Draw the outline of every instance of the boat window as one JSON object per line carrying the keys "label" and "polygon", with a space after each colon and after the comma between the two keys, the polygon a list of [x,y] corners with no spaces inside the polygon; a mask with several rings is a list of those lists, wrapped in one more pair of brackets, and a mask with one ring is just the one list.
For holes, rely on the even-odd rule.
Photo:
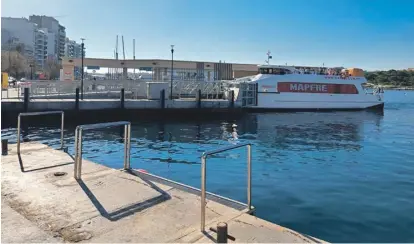
{"label": "boat window", "polygon": [[291,71],[287,69],[281,68],[274,68],[273,70],[273,74],[281,75],[290,74],[291,74]]}
{"label": "boat window", "polygon": [[260,74],[269,74],[269,69],[267,68],[260,68],[259,71]]}
{"label": "boat window", "polygon": [[272,74],[279,75],[292,74],[292,72],[290,70],[282,68],[260,68],[259,71],[260,74]]}

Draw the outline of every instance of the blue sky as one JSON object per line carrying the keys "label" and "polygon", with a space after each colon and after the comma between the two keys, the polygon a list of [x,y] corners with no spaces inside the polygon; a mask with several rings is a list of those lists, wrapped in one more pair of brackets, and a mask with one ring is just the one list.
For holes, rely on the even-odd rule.
{"label": "blue sky", "polygon": [[414,0],[395,0],[391,1],[375,0],[302,0],[212,0],[206,1],[196,0],[67,0],[1,0],[1,16],[16,17],[27,17],[32,14],[55,16],[66,28],[68,37],[75,40],[85,37],[87,57],[112,58],[114,53],[116,35],[124,35],[127,58],[132,58],[132,39],[136,38],[136,58],[170,58],[170,43],[175,45],[175,59],[211,61],[225,60],[227,62],[250,63],[264,63],[267,50],[271,50],[273,57],[272,64],[316,65],[358,67],[369,69],[382,69],[414,67]]}

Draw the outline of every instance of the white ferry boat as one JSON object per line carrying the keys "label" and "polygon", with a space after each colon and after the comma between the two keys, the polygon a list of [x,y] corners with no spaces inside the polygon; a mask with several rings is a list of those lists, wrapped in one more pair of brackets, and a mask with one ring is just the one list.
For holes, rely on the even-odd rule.
{"label": "white ferry boat", "polygon": [[[261,109],[268,110],[360,110],[373,108],[378,109],[383,109],[384,104],[383,99],[383,89],[377,88],[372,92],[368,92],[364,86],[367,82],[363,70],[356,68],[337,70],[339,69],[316,68],[311,71],[291,66],[269,65],[259,65],[258,69],[259,73],[255,76],[242,78],[232,82],[234,86],[233,89],[236,97],[240,96],[243,101],[243,105],[259,110]],[[255,95],[246,98],[246,93],[251,93],[253,84]],[[246,84],[248,85],[247,92],[246,91]]]}

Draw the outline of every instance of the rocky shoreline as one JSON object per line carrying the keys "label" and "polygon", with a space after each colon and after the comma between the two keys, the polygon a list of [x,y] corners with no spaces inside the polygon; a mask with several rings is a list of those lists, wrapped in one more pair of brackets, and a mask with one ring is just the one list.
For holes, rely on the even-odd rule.
{"label": "rocky shoreline", "polygon": [[384,89],[389,90],[414,90],[414,87],[400,87],[396,86],[388,85],[379,84],[367,83],[366,87],[368,88],[372,88],[378,86],[379,86]]}

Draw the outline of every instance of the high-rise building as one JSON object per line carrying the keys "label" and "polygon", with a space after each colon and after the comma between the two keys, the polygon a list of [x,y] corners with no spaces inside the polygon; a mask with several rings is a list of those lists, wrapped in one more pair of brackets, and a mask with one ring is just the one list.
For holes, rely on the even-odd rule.
{"label": "high-rise building", "polygon": [[1,27],[2,37],[2,49],[5,50],[11,50],[9,51],[15,50],[16,46],[19,45],[23,47],[22,54],[28,58],[33,58],[35,50],[35,41],[36,35],[37,25],[31,22],[25,18],[20,18],[2,17]]}
{"label": "high-rise building", "polygon": [[36,64],[41,67],[45,67],[45,63],[47,58],[47,52],[48,40],[47,29],[43,28],[44,29],[36,29],[35,34],[35,53],[34,53]]}
{"label": "high-rise building", "polygon": [[81,58],[81,44],[74,42],[76,41],[71,40],[68,38],[66,38],[65,47],[65,57],[76,58]]}
{"label": "high-rise building", "polygon": [[54,52],[57,56],[59,60],[60,59],[64,56],[65,52],[65,40],[66,36],[65,27],[59,24],[59,21],[52,17],[48,16],[31,15],[29,18],[30,21],[37,24],[40,28],[47,28],[49,32],[54,34],[55,35],[55,39],[54,44],[55,45]]}
{"label": "high-rise building", "polygon": [[58,43],[59,47],[59,58],[64,57],[65,55],[65,48],[66,34],[65,27],[61,25],[59,25],[59,39]]}
{"label": "high-rise building", "polygon": [[47,55],[48,59],[58,60],[58,56],[56,52],[55,51],[55,43],[57,43],[56,40],[56,36],[53,34],[55,33],[47,32],[48,43],[47,44]]}

